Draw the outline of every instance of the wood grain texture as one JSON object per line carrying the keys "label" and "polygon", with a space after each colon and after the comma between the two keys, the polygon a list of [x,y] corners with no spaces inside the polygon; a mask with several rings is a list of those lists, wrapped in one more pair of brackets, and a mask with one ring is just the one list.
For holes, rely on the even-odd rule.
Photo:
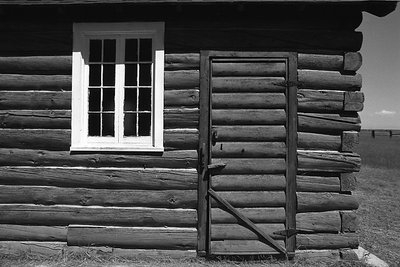
{"label": "wood grain texture", "polygon": [[213,77],[244,77],[248,76],[263,77],[285,77],[286,71],[286,65],[284,61],[278,62],[263,62],[261,60],[253,62],[212,62],[212,73]]}
{"label": "wood grain texture", "polygon": [[66,242],[46,242],[40,241],[42,242],[34,241],[0,241],[0,253],[3,255],[10,255],[15,257],[24,254],[28,254],[34,256],[34,257],[49,258],[51,257],[58,258],[63,256],[63,252],[66,246],[67,246]]}
{"label": "wood grain texture", "polygon": [[179,150],[194,150],[198,147],[199,139],[199,134],[197,129],[168,129],[164,130],[164,151]]}
{"label": "wood grain texture", "polygon": [[340,192],[340,182],[338,177],[329,177],[309,176],[297,175],[296,179],[297,183],[297,191],[300,192]]}
{"label": "wood grain texture", "polygon": [[256,93],[260,92],[269,93],[276,93],[280,92],[284,93],[286,88],[286,82],[284,78],[262,78],[240,77],[234,78],[218,77],[214,77],[212,85],[212,93],[222,93],[241,92]]}
{"label": "wood grain texture", "polygon": [[339,72],[327,71],[303,70],[298,70],[298,76],[299,88],[304,89],[309,89],[332,90],[355,91],[359,91],[362,83],[362,79],[360,74],[352,75],[343,75]]}
{"label": "wood grain texture", "polygon": [[342,71],[343,69],[343,65],[344,59],[343,55],[336,55],[314,54],[309,54],[299,53],[298,56],[298,68],[301,69],[317,70],[338,71]]}
{"label": "wood grain texture", "polygon": [[9,74],[0,74],[0,90],[19,90],[23,91],[28,90],[37,90],[60,91],[71,91],[71,84],[72,80],[71,75],[31,75]]}
{"label": "wood grain texture", "polygon": [[0,170],[0,183],[4,185],[28,185],[47,186],[70,187],[116,189],[162,190],[195,190],[197,187],[197,171],[194,169],[162,169],[156,168],[152,169],[132,168],[93,168],[43,167],[2,167]]}
{"label": "wood grain texture", "polygon": [[233,141],[238,142],[245,141],[243,142],[262,141],[284,141],[286,137],[286,131],[284,126],[215,126],[212,130],[217,132],[217,136],[216,141],[224,142],[226,141],[228,142]]}
{"label": "wood grain texture", "polygon": [[[236,208],[239,212],[248,218],[254,223],[285,223],[285,210],[282,206],[282,208]],[[238,223],[239,221],[230,213],[222,209],[218,208],[211,208],[211,218],[212,224]]]}
{"label": "wood grain texture", "polygon": [[176,227],[195,227],[197,224],[197,213],[195,209],[176,209],[154,208],[105,207],[97,206],[91,206],[87,207],[79,206],[53,205],[49,206],[26,204],[0,204],[0,223],[5,224],[35,225],[50,226],[66,226],[72,224],[81,224],[125,226],[132,226],[161,227],[165,226]]}
{"label": "wood grain texture", "polygon": [[341,191],[344,192],[348,192],[352,191],[356,189],[357,181],[356,173],[355,173],[349,172],[351,173],[341,173],[340,175],[340,179]]}
{"label": "wood grain texture", "polygon": [[357,248],[359,244],[358,237],[356,234],[352,234],[348,233],[349,234],[324,234],[302,235],[297,235],[297,248],[301,250],[308,249],[329,249],[352,248]]}
{"label": "wood grain texture", "polygon": [[61,241],[66,242],[67,238],[67,227],[57,226],[30,226],[20,225],[4,224],[0,224],[0,240],[3,241]]}
{"label": "wood grain texture", "polygon": [[319,112],[323,113],[336,112],[344,111],[344,92],[338,91],[309,90],[303,89],[298,91],[297,97],[298,103],[298,110],[301,112]]}
{"label": "wood grain texture", "polygon": [[118,154],[72,154],[68,151],[53,151],[41,150],[19,149],[12,149],[2,148],[0,151],[0,166],[65,166],[100,167],[131,167],[154,168],[195,168],[197,165],[197,151],[191,150],[166,151],[161,155],[136,155],[128,154],[124,155]]}
{"label": "wood grain texture", "polygon": [[67,110],[71,109],[71,92],[62,92],[40,91],[0,91],[0,110],[15,110],[19,109],[30,110]]}
{"label": "wood grain texture", "polygon": [[309,230],[321,233],[339,233],[341,230],[341,219],[340,215],[338,211],[328,211],[324,212],[316,212],[298,213],[296,216],[296,225],[297,229],[304,230]]}
{"label": "wood grain texture", "polygon": [[286,98],[283,93],[213,93],[212,96],[212,105],[213,109],[233,109],[244,108],[261,109],[263,108],[268,109],[281,108],[285,108]]}
{"label": "wood grain texture", "polygon": [[212,121],[213,125],[284,125],[286,121],[286,113],[284,109],[228,109],[212,109]]}
{"label": "wood grain texture", "polygon": [[305,172],[324,172],[331,173],[360,171],[361,160],[359,154],[349,153],[330,152],[308,151],[299,151],[298,154],[299,167],[298,170],[300,173]]}
{"label": "wood grain texture", "polygon": [[360,222],[359,218],[360,219],[354,211],[340,211],[341,223],[341,232],[345,233],[346,232],[354,232],[358,231]]}
{"label": "wood grain texture", "polygon": [[340,151],[341,149],[341,136],[339,135],[329,135],[312,133],[298,132],[298,148],[301,149],[308,149],[313,150],[311,149],[325,150]]}
{"label": "wood grain texture", "polygon": [[[255,207],[285,207],[285,195],[283,191],[281,192],[259,191],[256,193],[253,191],[218,191],[218,196],[224,199],[229,203],[236,208],[237,207],[242,207],[246,208]],[[212,206],[215,207],[219,206],[216,201],[212,201]]]}
{"label": "wood grain texture", "polygon": [[2,192],[0,199],[0,204],[29,204],[52,205],[60,205],[58,204],[69,205],[96,206],[144,207],[161,208],[195,208],[197,205],[197,191],[193,190],[152,190],[100,189],[76,188],[71,188],[48,186],[24,186],[20,185],[16,186],[1,185],[0,189]]}
{"label": "wood grain texture", "polygon": [[70,75],[72,72],[72,56],[29,56],[27,57],[0,57],[0,73],[5,74],[30,74],[53,75]]}
{"label": "wood grain texture", "polygon": [[[211,224],[211,241],[218,240],[259,240],[259,236],[246,227],[242,225],[234,224]],[[270,236],[274,239],[282,239],[285,237],[277,235],[274,235],[273,232],[280,231],[284,230],[285,228],[284,224],[256,224],[257,227],[266,234]]]}
{"label": "wood grain texture", "polygon": [[195,89],[199,88],[199,71],[197,70],[181,70],[177,71],[164,71],[164,74],[165,80],[164,82],[165,90],[184,89]]}
{"label": "wood grain texture", "polygon": [[344,131],[342,135],[342,143],[341,150],[345,152],[353,152],[357,147],[359,143],[359,133],[356,131]]}
{"label": "wood grain texture", "polygon": [[[211,254],[216,255],[261,255],[265,254],[269,255],[274,254],[279,254],[279,252],[268,245],[264,243],[257,240],[226,240],[224,241],[211,241]],[[278,244],[284,247],[284,241],[277,241]]]}
{"label": "wood grain texture", "polygon": [[165,70],[169,71],[178,70],[198,70],[200,67],[200,54],[198,53],[178,53],[174,54],[166,54],[165,57]]}
{"label": "wood grain texture", "polygon": [[[219,191],[272,191],[279,190],[283,191],[285,188],[285,183],[286,183],[284,175],[214,175],[211,180],[211,185],[214,190]],[[253,192],[253,194],[257,194],[257,192]]]}
{"label": "wood grain texture", "polygon": [[357,113],[348,115],[332,114],[301,113],[298,113],[298,125],[299,131],[308,132],[318,133],[335,134],[339,134],[343,131],[361,131],[360,119]]}
{"label": "wood grain texture", "polygon": [[220,162],[226,164],[226,167],[217,173],[224,174],[281,174],[285,172],[286,166],[285,159],[281,158],[248,158],[244,159],[244,158],[239,159],[231,158],[222,158],[224,159],[212,161],[213,163]]}
{"label": "wood grain texture", "polygon": [[213,157],[220,158],[265,158],[278,158],[285,157],[286,151],[286,146],[284,142],[217,142],[212,148],[212,153]]}
{"label": "wood grain texture", "polygon": [[362,64],[362,55],[358,52],[348,52],[344,54],[343,70],[353,72],[359,70]]}
{"label": "wood grain texture", "polygon": [[198,107],[199,103],[199,90],[192,89],[190,90],[166,90],[164,93],[164,105],[166,108],[171,107]]}
{"label": "wood grain texture", "polygon": [[301,192],[297,193],[298,203],[298,212],[317,212],[335,210],[353,210],[357,209],[359,205],[357,200],[354,196],[350,195],[334,193],[310,193]]}
{"label": "wood grain texture", "polygon": [[45,129],[70,129],[71,125],[71,111],[67,110],[13,110],[1,111],[0,109],[0,125],[4,128],[18,128],[22,129],[26,128]]}
{"label": "wood grain texture", "polygon": [[168,109],[164,109],[164,125],[166,129],[183,128],[196,128],[197,130],[199,123],[199,109],[195,108],[172,108]]}
{"label": "wood grain texture", "polygon": [[361,92],[345,92],[344,97],[344,110],[347,111],[362,111],[364,106],[363,104],[364,102],[364,94]]}
{"label": "wood grain texture", "polygon": [[144,227],[117,227],[97,226],[71,225],[68,228],[67,240],[68,246],[106,246],[127,248],[160,249],[180,250],[193,249],[196,247],[197,239],[197,232],[195,228],[166,228]]}

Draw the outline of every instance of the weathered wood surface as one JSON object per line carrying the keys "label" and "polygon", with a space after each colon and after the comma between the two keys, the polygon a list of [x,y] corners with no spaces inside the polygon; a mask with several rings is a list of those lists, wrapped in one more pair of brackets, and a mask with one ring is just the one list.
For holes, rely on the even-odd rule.
{"label": "weathered wood surface", "polygon": [[356,173],[351,173],[351,172],[349,173],[341,173],[340,176],[340,181],[341,191],[343,192],[347,192],[352,191],[356,189],[357,181],[356,177]]}
{"label": "weathered wood surface", "polygon": [[0,74],[0,90],[38,90],[61,91],[71,91],[71,84],[72,80],[71,75],[31,75],[9,74]]}
{"label": "weathered wood surface", "polygon": [[338,211],[328,211],[326,212],[316,212],[298,213],[296,216],[296,228],[302,230],[308,230],[317,232],[336,233],[341,232],[341,219],[340,215]]}
{"label": "weathered wood surface", "polygon": [[30,74],[53,75],[70,75],[72,72],[72,56],[31,56],[29,57],[0,57],[0,73],[5,74]]}
{"label": "weathered wood surface", "polygon": [[359,244],[358,237],[356,234],[352,234],[348,233],[349,234],[322,234],[302,235],[304,234],[297,235],[297,249],[329,249],[352,248],[357,248]]}
{"label": "weathered wood surface", "polygon": [[67,110],[9,110],[7,111],[0,111],[0,125],[4,128],[18,128],[22,129],[26,128],[45,129],[71,129],[71,111]]}
{"label": "weathered wood surface", "polygon": [[359,91],[361,87],[362,83],[362,79],[360,74],[352,75],[345,75],[338,72],[328,71],[302,70],[298,70],[298,87],[301,89],[311,89],[332,90],[355,91]]}
{"label": "weathered wood surface", "polygon": [[199,104],[199,90],[191,89],[187,90],[166,90],[164,93],[164,103],[165,107],[177,107],[181,106],[192,107],[197,107]]}
{"label": "weathered wood surface", "polygon": [[342,142],[341,151],[346,152],[353,152],[357,147],[359,143],[359,133],[356,131],[344,131],[342,135]]}
{"label": "weathered wood surface", "polygon": [[358,115],[353,113],[348,115],[332,114],[301,113],[298,113],[298,127],[299,131],[310,132],[318,133],[339,134],[343,131],[361,131],[360,119]]}
{"label": "weathered wood surface", "polygon": [[194,169],[164,169],[156,168],[152,169],[132,168],[88,168],[48,167],[2,167],[0,170],[0,183],[7,185],[30,185],[47,186],[70,187],[121,189],[158,190],[169,190],[173,189],[180,190],[193,190],[197,189],[197,171]]}
{"label": "weathered wood surface", "polygon": [[198,53],[181,53],[177,54],[166,54],[165,57],[165,70],[169,71],[178,70],[198,70],[200,66],[200,54]]}
{"label": "weathered wood surface", "polygon": [[197,165],[197,151],[193,150],[187,150],[167,151],[159,155],[134,155],[128,154],[124,155],[118,154],[72,154],[68,151],[53,151],[41,150],[19,149],[12,149],[2,148],[0,151],[0,166],[65,166],[100,167],[132,167],[155,168],[195,168]]}
{"label": "weathered wood surface", "polygon": [[180,70],[178,71],[165,71],[164,74],[165,79],[164,84],[166,90],[183,89],[195,89],[199,88],[199,71],[197,70]]}
{"label": "weathered wood surface", "polygon": [[0,224],[0,240],[3,241],[67,241],[67,228],[60,226],[28,226],[20,225],[4,224]]}
{"label": "weathered wood surface", "polygon": [[218,109],[213,109],[212,112],[212,121],[213,125],[285,125],[286,119],[286,114],[285,110],[281,109]]}
{"label": "weathered wood surface", "polygon": [[197,226],[197,211],[194,209],[176,209],[154,208],[148,208],[140,207],[136,208],[128,207],[110,207],[88,206],[90,207],[77,206],[55,205],[49,206],[26,204],[0,204],[0,223],[5,224],[37,225],[50,226],[54,225],[65,226],[72,224],[89,224],[123,226],[144,226],[148,227],[152,226],[191,227]]}
{"label": "weathered wood surface", "polygon": [[[259,239],[258,235],[246,227],[241,225],[235,224],[211,224],[211,240],[257,240]],[[284,237],[272,233],[277,231],[281,231],[285,229],[284,224],[256,224],[257,227],[266,234],[270,236],[274,239],[284,239]]]}
{"label": "weathered wood surface", "polygon": [[335,210],[353,210],[357,209],[359,205],[356,198],[354,196],[350,195],[334,193],[311,193],[299,192],[297,194],[298,208],[298,212],[315,212]]}
{"label": "weathered wood surface", "polygon": [[[256,193],[253,191],[218,191],[217,194],[228,202],[235,207],[247,207],[245,208],[254,207],[285,207],[285,196],[284,192],[259,191]],[[215,207],[219,206],[216,201],[212,201],[212,206]]]}
{"label": "weathered wood surface", "polygon": [[364,106],[363,104],[365,99],[364,94],[361,92],[345,92],[344,97],[344,110],[347,111],[362,111]]}
{"label": "weathered wood surface", "polygon": [[264,61],[246,62],[224,62],[212,61],[212,77],[244,77],[248,76],[265,77],[285,77],[286,73],[286,64],[283,60],[280,62],[268,62]]}
{"label": "weathered wood surface", "polygon": [[199,120],[199,109],[195,108],[175,108],[173,109],[164,109],[164,125],[166,129],[179,128],[198,128]]}
{"label": "weathered wood surface", "polygon": [[363,107],[364,98],[364,94],[360,92],[329,91],[327,90],[314,90],[300,89],[297,94],[298,102],[298,108],[300,112],[316,112],[327,113],[349,111],[362,111]]}
{"label": "weathered wood surface", "polygon": [[340,182],[338,177],[326,177],[310,176],[306,176],[298,175],[296,179],[297,181],[297,191],[300,192],[340,192]]}
{"label": "weathered wood surface", "polygon": [[312,133],[298,132],[298,148],[301,149],[314,149],[325,150],[340,151],[341,149],[341,136],[339,135],[328,135]]}
{"label": "weathered wood surface", "polygon": [[0,110],[14,110],[18,109],[31,110],[45,110],[47,109],[52,110],[56,110],[71,109],[71,92],[62,92],[40,91],[0,91]]}
{"label": "weathered wood surface", "polygon": [[[70,142],[71,130],[45,129],[0,129],[0,133],[4,138],[0,140],[0,146],[3,148],[37,149],[42,149],[54,151],[68,151],[70,147]],[[166,129],[164,132],[164,145],[166,151],[177,150],[195,150],[198,146],[198,129]]]}
{"label": "weathered wood surface", "polygon": [[[270,255],[275,254],[279,254],[279,252],[268,245],[257,240],[227,240],[223,241],[211,241],[211,254],[218,255],[259,255],[266,254]],[[277,241],[277,243],[283,247],[285,246],[284,241]]]}
{"label": "weathered wood surface", "polygon": [[215,133],[216,131],[216,141],[220,142],[231,141],[241,142],[242,141],[248,142],[257,141],[286,141],[286,131],[284,126],[217,126],[212,128]]}
{"label": "weathered wood surface", "polygon": [[14,257],[19,257],[22,255],[27,255],[28,257],[55,258],[59,258],[63,256],[63,252],[66,246],[67,246],[66,242],[49,242],[27,241],[0,241],[0,255],[10,255]]}
{"label": "weathered wood surface", "polygon": [[56,205],[60,204],[67,205],[98,206],[153,207],[160,208],[195,208],[197,205],[197,190],[147,190],[99,189],[77,188],[71,188],[48,186],[24,186],[20,185],[16,186],[4,185],[0,185],[0,189],[2,193],[0,196],[0,203],[5,204],[27,204]]}
{"label": "weathered wood surface", "polygon": [[359,218],[355,212],[353,211],[340,211],[341,223],[342,221],[341,228],[341,232],[356,232],[359,228]]}
{"label": "weathered wood surface", "polygon": [[301,69],[317,70],[336,71],[357,71],[361,67],[362,63],[362,58],[360,52],[348,52],[343,55],[336,55],[314,54],[308,54],[298,53],[298,68]]}
{"label": "weathered wood surface", "polygon": [[219,142],[212,147],[212,153],[213,157],[220,158],[258,158],[256,157],[262,158],[266,157],[267,158],[285,157],[286,153],[286,146],[284,142]]}
{"label": "weathered wood surface", "polygon": [[300,173],[305,172],[355,172],[360,170],[361,160],[359,154],[349,153],[345,153],[322,151],[312,151],[298,150],[298,170]]}
{"label": "weathered wood surface", "polygon": [[284,78],[261,78],[253,77],[255,78],[247,77],[238,77],[234,78],[214,77],[212,83],[212,93],[230,93],[234,92],[262,93],[284,93],[286,88],[286,82]]}
{"label": "weathered wood surface", "polygon": [[67,241],[68,245],[85,246],[104,246],[132,248],[161,249],[179,250],[194,249],[197,243],[197,230],[194,228],[166,228],[144,227],[117,227],[97,226],[71,225],[68,228]]}
{"label": "weathered wood surface", "polygon": [[277,108],[285,108],[286,102],[286,98],[284,93],[216,93],[212,95],[212,109],[221,109],[244,108],[253,108],[251,109],[264,108],[270,109]]}
{"label": "weathered wood surface", "polygon": [[220,162],[226,164],[225,168],[224,168],[217,173],[224,174],[281,174],[285,172],[286,168],[285,159],[283,158],[243,158],[239,159],[233,158],[224,158],[219,160],[215,158],[212,163],[218,163]]}
{"label": "weathered wood surface", "polygon": [[[254,223],[285,223],[285,208],[237,208],[238,211],[249,219]],[[231,213],[230,213],[222,209],[218,208],[211,208],[211,220],[212,224],[240,223]]]}

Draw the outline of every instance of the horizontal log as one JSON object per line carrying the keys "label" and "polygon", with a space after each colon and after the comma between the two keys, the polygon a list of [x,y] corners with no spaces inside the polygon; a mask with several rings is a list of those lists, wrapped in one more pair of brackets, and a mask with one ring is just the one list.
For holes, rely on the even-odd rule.
{"label": "horizontal log", "polygon": [[[285,190],[286,182],[284,175],[216,175],[211,177],[211,186],[214,190],[219,191],[266,191]],[[253,192],[253,194],[257,194],[257,192]]]}
{"label": "horizontal log", "polygon": [[[249,219],[254,223],[284,223],[286,219],[285,218],[285,208],[237,208],[238,211]],[[240,223],[231,213],[230,213],[222,209],[218,208],[211,208],[211,220],[212,224]]]}
{"label": "horizontal log", "polygon": [[296,214],[296,228],[302,230],[313,231],[317,233],[337,233],[341,231],[341,220],[340,215],[338,211],[328,211],[326,212],[314,212],[300,213]]}
{"label": "horizontal log", "polygon": [[340,182],[338,177],[326,177],[310,176],[306,176],[298,175],[296,179],[297,185],[297,191],[300,192],[340,192]]}
{"label": "horizontal log", "polygon": [[224,62],[212,61],[212,77],[244,77],[248,76],[263,77],[285,77],[286,73],[286,64],[284,61],[278,62],[258,61],[252,62]]}
{"label": "horizontal log", "polygon": [[362,63],[362,58],[360,52],[347,52],[342,55],[336,55],[314,54],[308,54],[298,53],[298,68],[301,69],[317,70],[336,71],[357,71],[361,67]]}
{"label": "horizontal log", "polygon": [[364,96],[365,95],[361,92],[345,92],[344,97],[344,111],[362,111],[364,106],[363,104],[365,99]]}
{"label": "horizontal log", "polygon": [[[232,206],[237,207],[249,208],[250,207],[285,207],[285,193],[283,192],[257,191],[256,193],[253,191],[218,191],[217,194],[222,198],[229,202]],[[212,206],[217,208],[218,204],[216,202],[212,201]]]}
{"label": "horizontal log", "polygon": [[347,192],[352,191],[356,189],[357,181],[356,173],[341,173],[340,176],[340,181],[341,191],[343,192]]}
{"label": "horizontal log", "polygon": [[166,90],[170,89],[174,90],[175,89],[195,89],[199,88],[199,84],[200,80],[199,75],[199,71],[197,70],[181,70],[179,71],[165,71],[164,74],[165,79],[164,84],[164,86]]}
{"label": "horizontal log", "polygon": [[228,78],[220,77],[212,78],[212,92],[215,93],[247,92],[250,93],[284,93],[286,89],[286,82],[284,78],[260,78],[240,77]]}
{"label": "horizontal log", "polygon": [[344,75],[339,72],[327,71],[303,70],[298,70],[298,87],[301,89],[311,89],[332,90],[355,91],[359,91],[361,87],[362,83],[362,79],[360,74],[352,75]]}
{"label": "horizontal log", "polygon": [[165,69],[166,71],[181,70],[198,70],[200,67],[200,54],[198,53],[182,53],[178,54],[166,54],[165,57]]}
{"label": "horizontal log", "polygon": [[222,109],[212,109],[212,121],[213,125],[285,125],[286,121],[286,113],[284,109]]}
{"label": "horizontal log", "polygon": [[359,228],[359,218],[355,212],[353,211],[340,211],[341,223],[341,232],[356,232]]}
{"label": "horizontal log", "polygon": [[274,108],[286,108],[286,97],[284,93],[213,93],[212,96],[212,108],[215,109],[249,108],[255,109],[260,108],[265,108],[269,109]]}
{"label": "horizontal log", "polygon": [[[235,224],[211,224],[211,241],[224,240],[257,240],[259,239],[258,235],[246,227],[241,225]],[[284,237],[279,235],[273,234],[274,232],[279,231],[285,230],[284,224],[255,224],[261,231],[275,239],[284,239]]]}
{"label": "horizontal log", "polygon": [[352,234],[322,234],[302,235],[304,234],[297,235],[296,243],[297,249],[303,250],[306,249],[329,249],[352,248],[357,248],[359,244],[358,237],[356,234]]}
{"label": "horizontal log", "polygon": [[310,133],[298,132],[298,143],[297,145],[299,149],[310,149],[310,150],[314,149],[321,150],[325,150],[340,151],[341,149],[341,136],[337,135],[329,135]]}
{"label": "horizontal log", "polygon": [[0,125],[4,128],[33,128],[40,129],[42,128],[47,129],[69,129],[71,126],[71,111],[67,110],[9,110],[5,111],[0,111]]}
{"label": "horizontal log", "polygon": [[298,172],[302,173],[303,172],[307,173],[310,172],[335,172],[333,173],[342,172],[351,172],[360,170],[361,160],[358,154],[349,153],[345,153],[322,151],[298,151]]}
{"label": "horizontal log", "polygon": [[60,92],[38,91],[0,91],[0,110],[14,110],[18,109],[33,110],[45,110],[47,109],[52,110],[56,110],[71,109],[71,92]]}
{"label": "horizontal log", "polygon": [[63,252],[66,246],[67,246],[66,242],[60,242],[26,241],[0,241],[0,254],[6,257],[9,255],[13,257],[21,257],[21,255],[25,255],[28,257],[52,258],[59,258],[63,256]]}
{"label": "horizontal log", "polygon": [[168,129],[164,130],[164,147],[165,151],[176,150],[194,150],[198,148],[199,138],[199,134],[197,129]]}
{"label": "horizontal log", "polygon": [[[279,252],[270,246],[264,243],[257,240],[227,240],[223,241],[211,241],[211,254],[214,255],[259,255],[266,254],[268,255],[279,254]],[[276,241],[281,246],[285,248],[284,241]]]}
{"label": "horizontal log", "polygon": [[359,205],[356,198],[351,195],[332,193],[312,193],[298,192],[297,194],[298,212],[315,212],[335,210],[352,210],[357,209]]}
{"label": "horizontal log", "polygon": [[181,128],[198,128],[199,118],[199,109],[195,108],[187,109],[189,108],[175,108],[173,109],[164,109],[164,125],[166,129]]}
{"label": "horizontal log", "polygon": [[69,246],[106,246],[128,248],[162,249],[178,250],[193,249],[197,246],[197,230],[194,228],[166,228],[144,227],[117,227],[97,226],[75,225],[70,225],[68,228],[67,242]]}
{"label": "horizontal log", "polygon": [[353,53],[355,52],[348,52],[344,54],[343,70],[353,72],[358,71],[362,64],[362,56],[359,52]]}
{"label": "horizontal log", "polygon": [[360,119],[357,114],[351,114],[351,116],[346,115],[334,114],[326,114],[304,113],[298,113],[298,129],[299,131],[319,133],[335,134],[339,134],[343,131],[361,131]]}
{"label": "horizontal log", "polygon": [[342,140],[341,151],[348,152],[353,152],[357,147],[359,143],[359,133],[356,131],[344,131],[342,135]]}
{"label": "horizontal log", "polygon": [[245,159],[243,158],[239,159],[229,158],[225,158],[218,160],[214,162],[220,162],[226,164],[226,165],[223,169],[218,172],[221,174],[280,174],[285,173],[286,169],[286,164],[285,159],[281,158],[262,158],[264,159],[257,158]]}
{"label": "horizontal log", "polygon": [[175,107],[179,106],[184,107],[198,107],[199,103],[199,90],[191,89],[189,90],[166,90],[164,93],[164,103],[165,107]]}
{"label": "horizontal log", "polygon": [[25,74],[58,75],[70,75],[72,72],[72,56],[31,56],[29,57],[0,57],[0,73],[7,74]]}
{"label": "horizontal log", "polygon": [[0,90],[39,90],[62,91],[71,91],[71,81],[72,83],[71,75],[31,75],[9,74],[0,74]]}
{"label": "horizontal log", "polygon": [[123,167],[158,168],[193,168],[197,167],[197,151],[193,150],[187,150],[167,151],[160,155],[134,155],[128,154],[124,155],[118,154],[81,154],[77,153],[72,154],[68,151],[52,151],[40,150],[18,149],[10,149],[2,148],[0,151],[0,166],[61,166],[104,167]]}
{"label": "horizontal log", "polygon": [[129,190],[117,189],[118,190],[107,189],[70,188],[49,186],[24,186],[20,185],[16,186],[4,185],[0,185],[1,194],[0,199],[0,204],[30,204],[53,205],[63,204],[66,205],[98,206],[115,206],[165,208],[195,208],[197,205],[197,191],[193,190]]}
{"label": "horizontal log", "polygon": [[64,241],[64,243],[67,239],[67,228],[60,226],[28,226],[20,225],[4,224],[0,224],[0,240],[3,241]]}
{"label": "horizontal log", "polygon": [[212,147],[212,156],[219,158],[250,158],[255,157],[264,158],[264,157],[268,158],[285,157],[286,153],[286,144],[283,142],[219,142]]}
{"label": "horizontal log", "polygon": [[284,126],[217,126],[212,128],[215,133],[216,131],[216,141],[219,142],[231,141],[235,142],[246,141],[244,142],[261,141],[286,141],[286,130]]}
{"label": "horizontal log", "polygon": [[118,169],[112,168],[88,168],[48,167],[2,167],[0,170],[0,183],[7,185],[28,185],[47,186],[70,187],[121,189],[158,190],[192,190],[197,189],[197,171],[194,169],[161,169],[123,168]]}
{"label": "horizontal log", "polygon": [[312,90],[300,89],[297,94],[298,106],[298,112],[321,112],[323,113],[328,112],[337,112],[344,111],[344,92],[340,91],[334,91]]}
{"label": "horizontal log", "polygon": [[91,207],[54,205],[50,206],[23,204],[4,204],[0,206],[0,223],[4,224],[37,225],[43,225],[50,226],[54,225],[65,226],[72,224],[92,224],[103,225],[126,226],[134,227],[135,226],[144,226],[148,227],[153,226],[157,226],[161,227],[165,226],[176,227],[195,227],[197,224],[197,211],[194,209],[179,209],[149,208],[109,207],[89,206]]}

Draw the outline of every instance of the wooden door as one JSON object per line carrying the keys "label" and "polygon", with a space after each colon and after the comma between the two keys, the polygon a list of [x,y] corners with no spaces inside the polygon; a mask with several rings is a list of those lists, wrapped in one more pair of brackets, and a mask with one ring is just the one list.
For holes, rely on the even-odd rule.
{"label": "wooden door", "polygon": [[198,250],[200,255],[265,255],[278,254],[292,256],[295,248],[296,181],[297,161],[296,149],[297,119],[297,55],[292,53],[218,52],[205,51],[201,55],[199,176],[199,223],[198,227],[199,237]]}

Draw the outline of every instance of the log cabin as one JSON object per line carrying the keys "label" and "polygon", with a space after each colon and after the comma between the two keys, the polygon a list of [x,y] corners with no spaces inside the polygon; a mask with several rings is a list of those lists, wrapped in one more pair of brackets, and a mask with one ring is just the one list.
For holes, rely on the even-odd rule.
{"label": "log cabin", "polygon": [[355,189],[356,173],[360,168],[360,157],[354,151],[360,129],[359,111],[363,109],[364,96],[361,92],[361,76],[357,72],[361,65],[362,33],[356,31],[362,20],[362,11],[383,17],[395,9],[397,2],[343,1],[311,0],[305,1],[253,0],[63,0],[0,0],[0,253],[21,250],[72,251],[79,248],[101,247],[113,255],[195,255],[209,257],[223,255],[274,255],[292,258],[303,250],[327,250],[344,254],[347,249],[358,248],[356,208],[360,205],[350,191]]}

